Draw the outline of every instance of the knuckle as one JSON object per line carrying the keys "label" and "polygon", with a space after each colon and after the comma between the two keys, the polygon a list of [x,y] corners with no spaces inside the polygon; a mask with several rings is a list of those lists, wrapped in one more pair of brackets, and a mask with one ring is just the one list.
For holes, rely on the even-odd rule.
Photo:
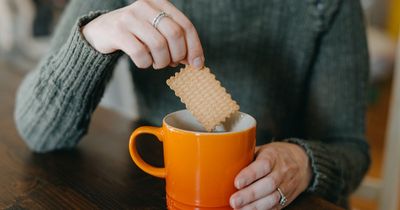
{"label": "knuckle", "polygon": [[257,198],[257,194],[255,190],[254,189],[250,189],[248,192],[248,201],[253,201]]}
{"label": "knuckle", "polygon": [[172,26],[174,27],[170,27],[168,34],[168,35],[170,38],[175,40],[178,39],[182,38],[184,33],[183,33],[182,29],[177,26]]}
{"label": "knuckle", "polygon": [[136,14],[142,14],[144,10],[145,11],[148,11],[152,9],[151,2],[148,0],[138,0],[131,4],[130,11]]}
{"label": "knuckle", "polygon": [[126,19],[128,18],[123,16],[125,15],[120,15],[117,19],[115,23],[115,27],[117,30],[121,30],[124,29],[126,24],[124,24],[128,21]]}
{"label": "knuckle", "polygon": [[117,21],[116,22],[117,26],[125,28],[127,23],[129,23],[132,17],[130,13],[128,12],[123,12],[119,13],[119,14],[117,18]]}
{"label": "knuckle", "polygon": [[283,172],[286,173],[297,173],[299,170],[299,166],[296,164],[287,164],[287,165],[283,167]]}
{"label": "knuckle", "polygon": [[274,164],[275,160],[276,159],[272,158],[276,156],[271,157],[269,156],[266,158],[268,165],[272,166]]}
{"label": "knuckle", "polygon": [[261,164],[262,165],[261,169],[263,170],[263,174],[267,174],[270,170],[271,163],[270,160],[266,158],[266,159],[263,160]]}
{"label": "knuckle", "polygon": [[257,173],[253,168],[249,168],[248,173],[248,177],[252,180],[256,180],[257,178]]}
{"label": "knuckle", "polygon": [[153,45],[154,49],[158,51],[159,51],[166,48],[167,46],[167,44],[165,40],[160,38],[159,39],[155,39]]}
{"label": "knuckle", "polygon": [[127,27],[135,21],[135,17],[129,12],[122,12],[116,17],[115,22],[113,25],[115,25],[116,29],[120,31],[127,31]]}
{"label": "knuckle", "polygon": [[287,165],[285,165],[281,167],[282,173],[286,173],[290,171],[291,167]]}
{"label": "knuckle", "polygon": [[147,54],[147,51],[143,48],[137,47],[139,48],[135,48],[130,51],[129,54],[130,57],[137,58],[142,57]]}
{"label": "knuckle", "polygon": [[174,63],[178,63],[186,57],[186,50],[185,48],[181,49],[179,48],[175,50],[172,54],[172,59]]}
{"label": "knuckle", "polygon": [[271,159],[270,156],[271,156],[269,152],[268,153],[264,151],[268,151],[265,149],[264,148],[263,152],[260,152],[257,157],[257,159],[258,159],[265,162],[269,164],[271,163]]}
{"label": "knuckle", "polygon": [[188,20],[182,22],[182,26],[185,30],[190,32],[195,30],[195,28],[193,24]]}
{"label": "knuckle", "polygon": [[140,8],[147,4],[148,3],[147,0],[139,0],[135,1],[135,2],[131,4],[131,7],[137,9],[135,8]]}
{"label": "knuckle", "polygon": [[173,62],[176,63],[180,62],[182,60],[186,57],[185,53],[181,52],[179,52],[175,58],[174,56]]}
{"label": "knuckle", "polygon": [[272,188],[272,189],[276,189],[278,187],[276,178],[272,177],[271,176],[269,183],[270,181],[270,184]]}

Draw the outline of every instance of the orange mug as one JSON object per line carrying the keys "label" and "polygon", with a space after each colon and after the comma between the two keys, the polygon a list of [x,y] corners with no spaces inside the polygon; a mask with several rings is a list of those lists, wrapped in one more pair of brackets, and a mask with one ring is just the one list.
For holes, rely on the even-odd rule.
{"label": "orange mug", "polygon": [[[242,112],[238,112],[226,122],[224,127],[220,126],[213,132],[205,132],[202,127],[190,113],[186,110],[182,110],[167,115],[163,120],[162,127],[155,127],[145,126],[137,128],[132,134],[130,138],[129,147],[130,154],[136,165],[144,171],[154,176],[166,179],[166,185],[167,205],[168,209],[212,209],[214,210],[231,209],[229,205],[229,198],[236,190],[234,186],[234,179],[237,174],[254,159],[256,136],[256,120],[251,116]],[[158,168],[150,165],[143,161],[137,151],[135,142],[137,136],[145,133],[154,135],[163,143],[164,157],[164,168]]]}

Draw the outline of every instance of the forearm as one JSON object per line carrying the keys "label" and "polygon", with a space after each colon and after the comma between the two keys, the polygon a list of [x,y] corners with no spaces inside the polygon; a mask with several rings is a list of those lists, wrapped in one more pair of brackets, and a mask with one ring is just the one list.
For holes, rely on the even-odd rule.
{"label": "forearm", "polygon": [[311,160],[314,174],[314,178],[308,190],[314,192],[330,200],[343,206],[349,205],[347,201],[349,194],[355,190],[360,183],[368,168],[370,161],[368,144],[365,138],[365,114],[367,102],[367,92],[369,63],[368,62],[368,52],[361,6],[358,0],[346,0],[338,4],[337,10],[333,19],[327,25],[326,31],[320,34],[319,49],[309,75],[310,80],[305,103],[304,132],[303,136],[308,140],[292,140],[305,148]]}
{"label": "forearm", "polygon": [[19,133],[31,149],[38,152],[43,152],[55,149],[70,147],[74,146],[82,136],[86,133],[91,115],[99,102],[105,88],[106,83],[112,74],[112,69],[120,53],[104,55],[95,50],[85,41],[80,32],[80,27],[97,14],[92,14],[81,19],[73,28],[67,40],[60,48],[58,52],[53,51],[53,53],[43,60],[34,71],[30,72],[23,82],[18,90],[15,113],[15,119]]}
{"label": "forearm", "polygon": [[363,139],[338,139],[331,139],[327,142],[312,140],[305,140],[292,138],[285,141],[297,144],[303,147],[308,155],[309,156],[313,173],[313,177],[307,191],[320,195],[333,202],[343,205],[347,205],[347,201],[348,195],[354,191],[359,185],[367,171],[370,161],[368,145]]}

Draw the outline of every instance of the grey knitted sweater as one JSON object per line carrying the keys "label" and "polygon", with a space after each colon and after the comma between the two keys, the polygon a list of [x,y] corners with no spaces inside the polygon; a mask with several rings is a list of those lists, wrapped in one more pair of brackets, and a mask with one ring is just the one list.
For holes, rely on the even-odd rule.
{"label": "grey knitted sweater", "polygon": [[[273,141],[286,141],[301,145],[310,157],[314,177],[307,190],[346,207],[349,194],[359,185],[369,165],[369,152],[364,133],[364,115],[366,106],[366,87],[368,75],[368,55],[361,8],[358,0],[198,0],[172,0],[174,4],[189,17],[197,29],[205,51],[206,64],[241,106],[241,110],[254,116],[258,122],[257,144],[263,144]],[[114,65],[122,53],[102,54],[93,49],[84,39],[79,28],[106,10],[112,10],[128,4],[121,0],[71,0],[55,33],[50,52],[33,71],[26,76],[18,91],[15,113],[16,124],[20,134],[30,148],[38,153],[63,148],[74,147],[87,131],[91,116],[102,97],[106,85],[112,74]],[[166,114],[185,107],[164,83],[177,69],[167,69],[160,71],[138,69],[131,63],[132,78],[139,98],[140,116],[157,125]]]}

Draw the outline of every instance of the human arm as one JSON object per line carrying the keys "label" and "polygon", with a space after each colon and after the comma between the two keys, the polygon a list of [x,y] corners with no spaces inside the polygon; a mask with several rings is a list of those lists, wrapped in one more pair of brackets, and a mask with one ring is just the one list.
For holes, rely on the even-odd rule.
{"label": "human arm", "polygon": [[[281,140],[287,144],[291,143],[302,147],[302,152],[308,156],[312,173],[312,178],[308,184],[303,190],[319,195],[330,201],[343,206],[347,205],[349,194],[355,190],[360,183],[368,168],[370,160],[368,146],[365,137],[365,127],[366,89],[368,78],[368,55],[362,14],[360,5],[357,0],[350,0],[346,1],[340,1],[339,8],[333,17],[331,22],[326,23],[330,26],[321,33],[314,64],[311,68],[309,78],[309,86],[306,90],[306,100],[304,113],[304,123],[300,125],[304,131],[304,137]],[[266,168],[258,166],[259,170],[249,170],[253,164],[265,166],[268,162],[258,158],[237,176],[236,181],[242,178],[248,179],[247,186],[237,186],[240,190],[232,196],[232,200],[238,196],[248,198],[241,207],[247,208],[254,207],[262,209],[282,208],[278,203],[277,191],[268,190],[279,186],[276,179],[271,179],[271,175],[274,170],[262,170]],[[288,196],[288,204],[297,196],[291,196],[293,191],[298,193],[297,188],[283,190]],[[261,187],[256,184],[262,179],[268,179]],[[303,180],[298,183],[307,183],[307,175]],[[303,169],[309,164],[302,160],[304,164]],[[274,147],[273,143],[264,147]],[[265,200],[272,201],[269,205]],[[247,193],[244,189],[251,189]],[[287,153],[291,153],[288,148]],[[266,154],[269,150],[264,150]],[[273,154],[279,157],[279,154]],[[248,174],[243,177],[242,174]]]}
{"label": "human arm", "polygon": [[[203,51],[196,31],[192,23],[177,9],[167,0],[140,0],[124,7],[123,1],[92,1],[72,1],[65,13],[57,29],[51,51],[47,57],[43,59],[37,68],[26,77],[18,92],[15,118],[18,130],[31,149],[40,152],[74,146],[87,131],[91,115],[103,94],[105,86],[112,73],[113,66],[121,51],[125,52],[139,68],[148,68],[152,63],[154,68],[162,68],[168,65],[175,65],[179,62],[190,63],[195,66],[202,67],[204,60]],[[162,19],[156,30],[151,24],[152,19],[157,15],[158,11],[166,11],[171,16]],[[78,23],[74,25],[79,16],[90,12],[105,9],[113,11],[107,13],[103,12],[92,13],[79,19]]]}
{"label": "human arm", "polygon": [[21,136],[30,148],[37,152],[44,152],[56,149],[74,146],[87,131],[91,115],[100,100],[106,84],[112,73],[113,67],[120,53],[104,55],[92,48],[85,40],[80,32],[81,26],[100,14],[96,13],[87,14],[92,11],[112,10],[123,6],[122,1],[74,0],[69,3],[57,28],[52,41],[51,48],[47,56],[43,58],[36,68],[27,75],[18,89],[14,116],[17,128]]}
{"label": "human arm", "polygon": [[[160,69],[169,65],[174,67],[180,63],[189,64],[197,68],[201,68],[204,64],[204,58],[203,51],[197,31],[191,21],[168,0],[139,0],[129,5],[98,17],[83,27],[82,32],[90,44],[97,50],[102,53],[111,53],[117,50],[121,50],[127,54],[138,68],[147,68],[151,66],[155,69]],[[164,12],[168,15],[159,19],[159,25],[152,25],[155,17],[159,16],[160,12]]]}

